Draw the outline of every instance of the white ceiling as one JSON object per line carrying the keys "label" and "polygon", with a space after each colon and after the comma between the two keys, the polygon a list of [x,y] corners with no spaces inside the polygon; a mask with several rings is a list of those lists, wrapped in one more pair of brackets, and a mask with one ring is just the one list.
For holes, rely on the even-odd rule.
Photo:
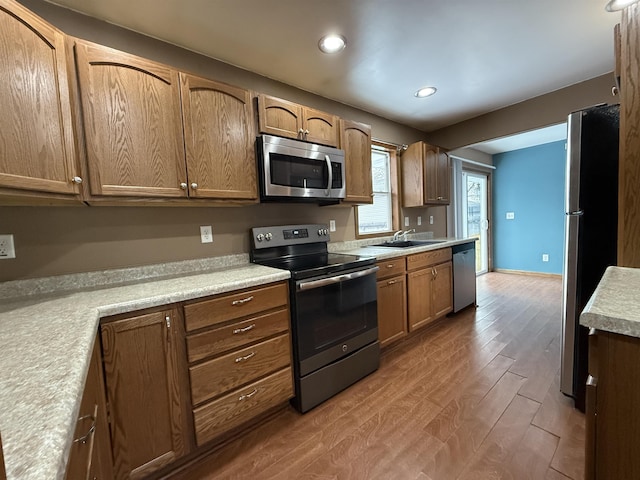
{"label": "white ceiling", "polygon": [[472,145],[469,147],[491,155],[544,144],[567,139],[567,123],[560,124],[505,137]]}
{"label": "white ceiling", "polygon": [[[210,56],[300,88],[426,131],[430,131],[613,71],[613,27],[621,15],[604,11],[606,0],[319,0],[54,0],[57,4]],[[317,49],[318,38],[332,31],[346,36],[349,45],[341,54],[325,55]],[[436,86],[439,92],[433,97],[418,100],[412,94],[424,85]]]}

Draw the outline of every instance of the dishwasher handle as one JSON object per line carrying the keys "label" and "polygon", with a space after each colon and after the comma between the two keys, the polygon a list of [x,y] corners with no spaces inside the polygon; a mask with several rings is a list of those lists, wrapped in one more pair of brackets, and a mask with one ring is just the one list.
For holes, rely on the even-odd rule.
{"label": "dishwasher handle", "polygon": [[359,278],[376,273],[379,269],[378,265],[370,268],[349,273],[321,279],[298,283],[297,290],[302,291],[318,288],[329,285],[343,282]]}

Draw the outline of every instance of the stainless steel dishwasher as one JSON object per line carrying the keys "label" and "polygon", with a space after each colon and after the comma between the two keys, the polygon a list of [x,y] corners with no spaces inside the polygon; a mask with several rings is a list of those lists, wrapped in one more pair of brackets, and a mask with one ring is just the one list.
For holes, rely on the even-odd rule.
{"label": "stainless steel dishwasher", "polygon": [[458,245],[452,246],[453,262],[453,297],[454,305],[453,312],[457,312],[470,305],[476,303],[476,283],[475,260],[475,240],[470,242]]}

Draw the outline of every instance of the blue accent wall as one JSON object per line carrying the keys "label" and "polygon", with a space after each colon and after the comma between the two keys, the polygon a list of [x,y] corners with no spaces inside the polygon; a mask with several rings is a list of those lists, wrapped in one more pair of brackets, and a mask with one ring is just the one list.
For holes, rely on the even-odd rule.
{"label": "blue accent wall", "polygon": [[[493,175],[493,268],[502,269],[561,274],[563,266],[564,232],[564,200],[566,155],[565,140],[494,155],[493,162],[496,168]],[[506,220],[506,212],[514,212],[514,220]],[[549,262],[543,262],[541,256],[545,253],[549,255]]]}

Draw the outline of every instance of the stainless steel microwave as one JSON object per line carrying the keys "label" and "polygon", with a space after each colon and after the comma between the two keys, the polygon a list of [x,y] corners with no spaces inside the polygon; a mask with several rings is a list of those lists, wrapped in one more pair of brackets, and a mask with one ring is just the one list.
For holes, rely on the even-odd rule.
{"label": "stainless steel microwave", "polygon": [[258,165],[260,179],[261,201],[316,201],[320,203],[336,203],[345,197],[346,190],[345,183],[345,158],[344,151],[336,148],[268,135],[262,135],[257,139]]}

